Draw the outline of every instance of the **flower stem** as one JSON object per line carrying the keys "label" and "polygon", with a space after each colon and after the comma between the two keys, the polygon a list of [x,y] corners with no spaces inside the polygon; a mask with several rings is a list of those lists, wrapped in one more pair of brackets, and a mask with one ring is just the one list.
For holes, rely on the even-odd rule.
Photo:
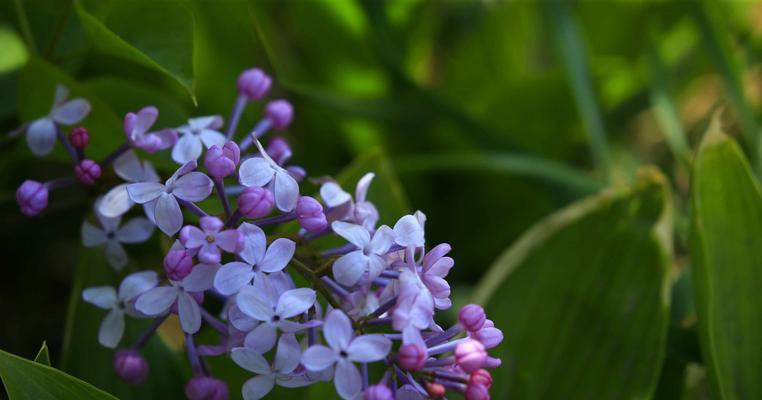
{"label": "flower stem", "polygon": [[179,198],[175,198],[177,199],[178,203],[198,217],[201,218],[209,215],[206,212],[201,209],[195,204]]}
{"label": "flower stem", "polygon": [[243,111],[247,103],[247,99],[243,96],[239,96],[237,99],[231,112],[231,115],[228,122],[228,126],[226,132],[226,138],[228,141],[233,139],[238,124]]}
{"label": "flower stem", "polygon": [[140,337],[129,347],[135,350],[141,349],[148,341],[153,335],[161,324],[166,320],[169,314],[156,318],[152,323]]}
{"label": "flower stem", "polygon": [[225,192],[224,182],[223,182],[222,178],[214,178],[214,182],[215,188],[221,203],[222,203],[225,212],[226,218],[230,219],[231,215],[231,210],[230,205]]}
{"label": "flower stem", "polygon": [[325,297],[327,302],[334,308],[340,309],[341,305],[337,302],[329,288],[325,286],[324,282],[317,278],[312,270],[300,261],[294,258],[288,264],[295,268],[293,269],[298,273],[306,280],[312,283],[313,287]]}
{"label": "flower stem", "polygon": [[118,158],[125,153],[131,148],[128,143],[124,143],[113,151],[113,152],[106,156],[99,164],[102,168],[107,166],[114,162]]}
{"label": "flower stem", "polygon": [[72,176],[66,176],[68,177],[63,177],[55,179],[45,182],[45,187],[50,191],[70,186],[76,184],[77,182],[76,178]]}
{"label": "flower stem", "polygon": [[75,165],[77,165],[81,162],[78,154],[75,148],[71,144],[68,139],[63,133],[60,128],[56,124],[56,134],[58,139],[65,148],[70,155]]}
{"label": "flower stem", "polygon": [[227,326],[211,314],[204,308],[200,307],[202,318],[213,328],[226,337],[228,334]]}
{"label": "flower stem", "polygon": [[266,118],[257,123],[250,133],[245,137],[241,141],[239,145],[241,152],[243,152],[249,148],[254,142],[254,139],[257,139],[264,135],[269,129],[271,126],[271,121]]}
{"label": "flower stem", "polygon": [[236,224],[240,219],[242,215],[240,211],[240,209],[236,209],[232,214],[227,220],[224,225],[223,228],[229,228]]}

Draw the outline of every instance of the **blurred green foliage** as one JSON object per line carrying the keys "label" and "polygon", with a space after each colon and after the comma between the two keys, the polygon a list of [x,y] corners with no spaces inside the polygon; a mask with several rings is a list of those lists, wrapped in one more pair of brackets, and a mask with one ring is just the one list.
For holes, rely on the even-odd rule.
{"label": "blurred green foliage", "polygon": [[[286,133],[298,162],[314,176],[331,175],[347,178],[350,191],[363,166],[372,166],[380,176],[369,196],[380,204],[386,223],[415,208],[426,212],[428,243],[451,242],[456,265],[449,276],[457,308],[474,296],[484,301],[507,338],[497,350],[505,364],[496,373],[496,399],[510,392],[514,398],[751,398],[760,393],[757,290],[761,274],[755,253],[759,247],[758,188],[751,172],[762,169],[762,133],[759,129],[762,40],[762,6],[754,2],[664,1],[605,2],[302,0],[272,1],[154,0],[1,0],[0,15],[0,129],[3,133],[47,112],[55,84],[62,83],[94,105],[86,124],[92,133],[91,155],[100,158],[122,142],[121,116],[150,103],[160,108],[159,126],[180,126],[189,115],[228,114],[234,102],[237,73],[260,65],[275,77],[273,95],[294,101],[296,120]],[[74,272],[93,267],[80,255],[78,231],[93,199],[117,179],[110,173],[92,191],[57,191],[47,212],[31,221],[18,214],[13,191],[27,177],[46,181],[71,168],[60,145],[49,159],[33,159],[22,137],[0,138],[0,200],[3,264],[0,348],[31,359],[45,339],[54,365],[122,396],[130,396],[106,376],[108,353],[97,349],[89,360],[86,328],[98,314],[70,317],[84,280]],[[693,161],[711,112],[722,109],[725,152]],[[131,248],[132,267],[159,267],[158,242]],[[547,227],[559,216],[581,208],[587,211],[560,226]],[[241,124],[251,126],[259,119],[261,104],[246,110]],[[545,228],[551,231],[528,250],[519,247]],[[112,277],[87,274],[87,284],[113,284]],[[166,154],[151,157],[165,173],[173,165]],[[490,280],[476,286],[497,258]],[[167,383],[165,397],[182,396]],[[724,213],[731,200],[734,213],[732,220]],[[703,190],[691,194],[691,179]],[[637,172],[651,164],[645,179]],[[76,355],[64,353],[79,345]],[[359,156],[353,167],[338,174]]]}

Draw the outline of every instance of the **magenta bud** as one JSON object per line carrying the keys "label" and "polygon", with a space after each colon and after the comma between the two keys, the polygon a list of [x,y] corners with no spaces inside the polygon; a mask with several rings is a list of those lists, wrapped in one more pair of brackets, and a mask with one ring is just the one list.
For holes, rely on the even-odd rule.
{"label": "magenta bud", "polygon": [[297,220],[302,227],[309,232],[319,232],[325,229],[328,225],[328,223],[321,204],[313,198],[308,196],[303,196],[298,199],[296,209]]}
{"label": "magenta bud", "polygon": [[290,147],[287,141],[282,137],[279,136],[272,139],[268,144],[266,151],[273,160],[280,165],[282,165],[292,156],[292,152]]}
{"label": "magenta bud", "polygon": [[137,351],[130,349],[116,351],[113,361],[113,366],[116,373],[123,381],[129,384],[138,384],[144,381],[149,372],[149,366],[147,362]]}
{"label": "magenta bud", "polygon": [[265,72],[258,68],[254,68],[246,70],[240,74],[237,83],[238,94],[245,97],[248,101],[255,101],[259,100],[265,96],[269,90],[271,85],[271,78]]}
{"label": "magenta bud", "polygon": [[75,175],[77,179],[80,183],[88,185],[92,185],[101,175],[101,169],[99,165],[93,160],[85,159],[80,162],[75,168]]}
{"label": "magenta bud", "polygon": [[466,388],[464,395],[466,400],[489,400],[490,398],[489,392],[488,388],[483,385],[479,384],[469,384]]}
{"label": "magenta bud", "polygon": [[458,344],[455,349],[456,364],[467,373],[470,373],[483,367],[487,358],[487,354],[483,345],[479,342],[475,340],[468,340]]}
{"label": "magenta bud", "polygon": [[69,140],[74,148],[82,150],[86,148],[89,143],[89,133],[87,129],[83,127],[77,127],[73,128],[69,135]]}
{"label": "magenta bud", "polygon": [[190,400],[228,400],[228,390],[227,386],[223,381],[203,375],[198,375],[188,381],[185,387],[185,391],[186,397]]}
{"label": "magenta bud", "polygon": [[446,388],[443,385],[439,383],[427,382],[426,385],[426,390],[428,394],[431,399],[443,399],[446,392]]}
{"label": "magenta bud", "polygon": [[40,213],[47,207],[48,201],[48,190],[46,186],[38,181],[30,180],[25,180],[19,187],[16,192],[16,200],[23,214],[29,216],[34,216]]}
{"label": "magenta bud", "polygon": [[478,331],[483,325],[486,319],[486,315],[483,308],[481,306],[474,304],[469,304],[462,307],[459,313],[458,318],[460,323],[467,331],[472,332]]}
{"label": "magenta bud", "polygon": [[286,100],[280,99],[278,100],[274,100],[268,103],[265,109],[265,116],[270,122],[273,129],[278,130],[284,130],[289,126],[293,118],[293,106]]}
{"label": "magenta bud", "polygon": [[274,195],[267,189],[259,187],[251,187],[246,189],[239,195],[238,202],[238,206],[241,213],[243,215],[250,218],[260,218],[268,215],[272,212],[274,205]]}
{"label": "magenta bud", "polygon": [[416,371],[422,369],[428,356],[426,348],[422,344],[416,343],[409,343],[401,346],[399,350],[399,363],[405,370]]}
{"label": "magenta bud", "polygon": [[193,258],[183,249],[175,249],[168,252],[164,258],[163,263],[164,270],[168,278],[175,281],[179,281],[186,277],[190,273],[193,266]]}
{"label": "magenta bud", "polygon": [[223,178],[230,175],[234,172],[240,160],[240,150],[237,144],[232,141],[227,141],[223,147],[216,145],[214,145],[207,150],[204,160],[204,165],[211,176],[218,178]]}
{"label": "magenta bud", "polygon": [[491,387],[493,380],[491,374],[487,371],[483,369],[479,369],[473,372],[472,372],[469,378],[469,384],[473,385],[478,384],[482,385],[489,389]]}
{"label": "magenta bud", "polygon": [[379,384],[368,386],[363,395],[363,400],[394,400],[394,396],[391,390],[388,386]]}

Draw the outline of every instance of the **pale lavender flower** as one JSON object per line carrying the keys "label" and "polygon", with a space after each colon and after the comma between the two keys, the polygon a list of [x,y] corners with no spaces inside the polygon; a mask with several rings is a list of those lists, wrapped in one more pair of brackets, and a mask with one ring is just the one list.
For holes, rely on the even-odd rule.
{"label": "pale lavender flower", "polygon": [[238,292],[241,288],[250,283],[258,272],[271,273],[282,271],[294,255],[296,244],[291,239],[279,238],[273,241],[268,248],[266,244],[266,238],[264,233],[258,226],[244,222],[237,230],[243,239],[244,245],[239,255],[244,262],[236,261],[223,265],[215,276],[214,283],[215,289],[225,295],[232,295]]}
{"label": "pale lavender flower", "polygon": [[177,142],[177,132],[172,129],[164,129],[159,131],[149,132],[158,117],[158,110],[152,106],[148,106],[143,108],[136,113],[131,112],[125,115],[124,122],[124,129],[128,143],[134,147],[140,148],[149,153],[151,153],[171,147]]}
{"label": "pale lavender flower", "polygon": [[332,208],[327,217],[331,220],[346,220],[365,227],[369,231],[374,229],[379,217],[377,209],[371,202],[367,200],[367,192],[371,183],[375,176],[373,173],[366,173],[358,182],[355,191],[355,198],[353,202],[351,195],[343,190],[336,182],[329,181],[324,183],[321,187],[320,194],[327,206]]}
{"label": "pale lavender flower", "polygon": [[56,124],[67,125],[72,125],[77,123],[87,116],[91,108],[88,101],[81,98],[76,98],[66,102],[70,91],[62,85],[56,86],[55,98],[51,110],[47,115],[31,122],[27,130],[27,143],[32,153],[38,156],[45,156],[51,152],[55,144],[57,137],[57,129]]}
{"label": "pale lavender flower", "polygon": [[93,247],[105,244],[105,253],[107,260],[111,266],[117,270],[122,269],[127,263],[127,256],[122,243],[130,244],[144,242],[152,235],[154,228],[153,224],[145,218],[141,217],[137,217],[130,220],[120,227],[121,217],[110,218],[102,215],[98,212],[97,204],[95,214],[99,221],[101,228],[95,226],[86,221],[82,223],[81,233],[83,245],[87,247]]}
{"label": "pale lavender flower", "polygon": [[[129,150],[114,161],[113,167],[116,174],[127,182],[113,187],[103,198],[98,207],[98,212],[107,217],[117,217],[122,215],[128,211],[134,204],[129,195],[127,189],[128,183],[151,182],[160,183],[160,178],[149,161],[145,160],[141,162],[135,153],[131,150]],[[144,207],[146,214],[151,221],[155,223],[153,219],[153,211],[155,207],[155,202],[144,203]]]}
{"label": "pale lavender flower", "polygon": [[110,310],[100,325],[98,341],[102,345],[109,348],[116,348],[123,335],[125,326],[124,314],[134,317],[146,317],[137,311],[136,311],[132,302],[136,297],[155,287],[158,283],[158,275],[153,271],[144,271],[127,275],[120,285],[118,291],[108,286],[96,287],[85,289],[82,294],[83,300],[103,309]]}
{"label": "pale lavender flower", "polygon": [[323,335],[329,346],[315,345],[308,348],[302,356],[301,361],[305,368],[311,371],[322,371],[335,365],[334,383],[338,394],[345,399],[355,398],[361,390],[362,381],[360,372],[353,362],[361,362],[365,363],[379,361],[385,358],[391,349],[391,341],[380,334],[368,334],[355,337],[350,319],[341,310],[333,310],[327,315],[323,328]]}
{"label": "pale lavender flower", "polygon": [[279,340],[274,360],[272,365],[259,353],[251,348],[241,347],[232,349],[231,357],[236,364],[249,371],[258,375],[247,380],[242,389],[242,395],[245,400],[257,400],[266,396],[276,384],[280,386],[292,388],[309,385],[312,381],[303,374],[295,374],[294,372],[299,365],[301,354],[301,348],[293,334],[282,334]]}
{"label": "pale lavender flower", "polygon": [[408,215],[404,216],[398,220],[393,229],[395,242],[401,246],[417,248],[425,246],[425,239],[424,226],[426,218],[422,212],[416,211],[415,215]]}
{"label": "pale lavender flower", "polygon": [[252,157],[242,163],[239,169],[239,179],[241,184],[248,187],[266,187],[274,193],[276,207],[282,211],[287,212],[292,211],[296,206],[297,200],[299,196],[299,188],[298,184],[291,174],[280,166],[273,160],[269,157],[259,141],[255,140],[257,146],[262,157]]}
{"label": "pale lavender flower", "polygon": [[451,249],[449,244],[444,243],[437,246],[432,249],[424,256],[421,269],[419,273],[422,281],[432,294],[436,308],[441,309],[447,309],[451,307],[453,302],[449,299],[450,293],[450,287],[447,281],[444,279],[454,265],[454,260],[446,255]]}
{"label": "pale lavender flower", "polygon": [[233,229],[222,230],[224,224],[219,218],[211,216],[200,217],[200,230],[197,226],[188,225],[182,228],[180,232],[180,241],[186,249],[198,251],[198,258],[200,262],[210,264],[215,263],[219,263],[221,259],[221,250],[231,253],[237,253],[242,250],[244,243],[243,237],[237,230]]}
{"label": "pale lavender flower", "polygon": [[178,199],[190,202],[195,202],[203,200],[211,194],[213,183],[211,179],[203,173],[196,171],[192,172],[197,166],[196,160],[192,160],[182,166],[163,184],[155,182],[148,182],[132,183],[128,185],[127,190],[131,199],[138,204],[144,204],[156,200],[154,208],[154,220],[158,227],[166,234],[171,236],[178,232],[182,226],[183,218]]}
{"label": "pale lavender flower", "polygon": [[181,135],[179,139],[175,144],[172,150],[172,159],[179,164],[184,164],[192,160],[197,160],[202,153],[203,149],[202,145],[208,149],[214,145],[221,147],[225,144],[226,140],[225,136],[218,131],[223,125],[223,118],[217,115],[189,119],[187,124],[176,129]]}
{"label": "pale lavender flower", "polygon": [[236,298],[238,308],[245,314],[261,322],[258,326],[247,335],[244,345],[262,353],[269,351],[275,344],[278,330],[283,332],[292,333],[314,325],[308,324],[302,324],[288,320],[305,312],[312,307],[316,299],[316,292],[308,288],[289,289],[281,292],[271,283],[268,277],[260,273],[256,277],[252,286],[244,286],[239,292]]}
{"label": "pale lavender flower", "polygon": [[387,266],[386,262],[383,257],[390,249],[394,238],[392,230],[387,226],[382,226],[371,236],[365,227],[340,221],[334,221],[331,226],[334,232],[356,246],[357,250],[348,253],[339,258],[333,265],[333,275],[338,282],[346,286],[352,286],[358,282],[363,275],[367,274],[367,282],[371,281],[379,276]]}
{"label": "pale lavender flower", "polygon": [[150,316],[164,315],[171,310],[173,305],[177,303],[178,314],[183,331],[190,334],[196,333],[201,325],[201,313],[199,305],[190,293],[202,292],[212,287],[214,275],[219,269],[219,265],[205,264],[199,264],[194,267],[190,274],[181,281],[170,281],[170,285],[157,287],[150,290],[138,297],[135,306],[138,311]]}
{"label": "pale lavender flower", "polygon": [[397,303],[392,314],[392,325],[395,330],[402,332],[403,336],[403,342],[408,343],[421,342],[420,331],[430,327],[435,326],[433,319],[434,309],[434,299],[429,290],[421,280],[418,274],[408,269],[401,271],[398,281]]}

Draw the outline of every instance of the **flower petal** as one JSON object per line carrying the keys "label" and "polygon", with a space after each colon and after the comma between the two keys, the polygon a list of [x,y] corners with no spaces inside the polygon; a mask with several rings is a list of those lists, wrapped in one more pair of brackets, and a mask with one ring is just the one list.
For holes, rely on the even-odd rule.
{"label": "flower petal", "polygon": [[81,227],[82,244],[86,247],[92,247],[100,245],[107,241],[107,237],[105,232],[86,221],[84,221]]}
{"label": "flower petal", "polygon": [[376,230],[371,241],[369,250],[373,253],[379,255],[385,255],[388,251],[391,246],[394,242],[394,233],[392,229],[385,225],[383,225]]}
{"label": "flower petal", "polygon": [[242,262],[229,262],[221,267],[217,272],[214,278],[214,288],[223,295],[229,296],[237,293],[243,286],[248,284],[254,278],[254,273],[250,265]]}
{"label": "flower petal", "polygon": [[270,365],[266,359],[259,353],[250,348],[242,347],[236,347],[238,348],[233,348],[230,354],[232,360],[241,367],[246,370],[257,374],[269,374],[271,371]]}
{"label": "flower petal", "polygon": [[183,279],[181,285],[186,291],[193,292],[201,292],[213,287],[215,275],[221,267],[217,264],[201,264],[194,266],[190,274]]}
{"label": "flower petal", "polygon": [[85,118],[91,109],[90,103],[86,100],[81,98],[76,98],[57,107],[53,110],[52,119],[61,124],[66,125],[70,125],[75,124]]}
{"label": "flower petal", "polygon": [[196,131],[206,129],[218,129],[222,127],[224,123],[224,119],[219,115],[212,115],[210,116],[205,116],[192,118],[188,119],[188,123],[187,127]]}
{"label": "flower petal", "polygon": [[321,371],[333,365],[336,361],[336,352],[330,348],[322,345],[313,345],[306,349],[301,358],[302,365],[308,370],[316,372]]}
{"label": "flower petal", "polygon": [[215,244],[220,248],[227,252],[231,253],[235,253],[241,250],[239,247],[241,237],[239,232],[234,229],[229,229],[216,234]]}
{"label": "flower petal", "polygon": [[267,249],[264,257],[259,265],[261,271],[269,273],[280,271],[284,269],[287,264],[292,258],[294,254],[296,246],[295,242],[289,239],[284,238],[280,238],[273,241]]}
{"label": "flower petal", "polygon": [[160,286],[152,289],[139,296],[135,304],[136,309],[142,313],[151,316],[160,315],[166,313],[177,299],[178,289],[170,286]]}
{"label": "flower petal", "polygon": [[331,225],[334,232],[359,248],[362,249],[371,242],[370,233],[362,226],[341,221],[334,221]]}
{"label": "flower petal", "polygon": [[118,241],[124,243],[139,243],[149,239],[155,227],[150,221],[142,217],[137,217],[130,220],[116,231],[115,236]]}
{"label": "flower petal", "polygon": [[51,152],[56,142],[56,128],[52,119],[48,118],[42,118],[32,122],[29,126],[26,138],[28,146],[34,155],[39,156],[45,156]]}
{"label": "flower petal", "polygon": [[157,273],[154,271],[140,271],[142,272],[133,273],[124,278],[119,287],[118,294],[118,298],[122,301],[129,301],[153,288],[158,284],[159,280]]}
{"label": "flower petal", "polygon": [[381,360],[387,356],[391,348],[392,343],[389,339],[379,334],[368,334],[359,336],[352,340],[347,350],[348,355],[351,360],[358,362],[372,362]]}
{"label": "flower petal", "polygon": [[225,144],[226,140],[225,136],[219,132],[211,129],[203,129],[199,134],[199,138],[206,148],[210,148],[214,145],[217,145],[221,147]]}
{"label": "flower petal", "polygon": [[178,293],[178,314],[183,331],[190,334],[194,334],[200,329],[201,323],[201,312],[198,304],[192,296],[186,292],[183,291]]}
{"label": "flower petal", "polygon": [[105,253],[107,260],[112,267],[116,270],[120,270],[127,264],[128,260],[126,252],[124,248],[118,241],[114,240],[108,240],[106,243]]}
{"label": "flower petal", "polygon": [[253,157],[244,161],[239,168],[239,181],[243,186],[252,187],[262,187],[269,183],[273,179],[275,172],[271,167],[270,163],[264,159],[259,157]]}
{"label": "flower petal", "polygon": [[263,230],[256,225],[244,222],[238,228],[239,233],[244,237],[244,249],[238,254],[241,258],[250,264],[258,264],[264,256],[266,247],[266,238]]}
{"label": "flower petal", "polygon": [[165,187],[163,184],[154,182],[140,182],[138,183],[133,183],[128,185],[127,188],[128,193],[131,200],[139,204],[143,204],[158,198],[164,193]]}
{"label": "flower petal", "polygon": [[96,306],[103,309],[112,309],[117,303],[117,295],[114,288],[107,286],[102,286],[98,287],[94,287],[85,289],[82,294],[83,300]]}
{"label": "flower petal", "polygon": [[191,225],[188,225],[184,227],[181,237],[185,240],[184,246],[189,249],[195,249],[200,247],[208,243],[206,239],[206,234],[202,230],[195,226]]}
{"label": "flower petal", "polygon": [[163,192],[156,203],[154,216],[157,225],[167,236],[172,236],[179,231],[182,226],[183,220],[183,216],[178,203],[174,196]]}
{"label": "flower petal", "polygon": [[137,182],[143,180],[144,176],[144,172],[143,167],[139,159],[133,150],[129,150],[114,161],[113,167],[116,174],[127,182]]}
{"label": "flower petal", "polygon": [[288,374],[295,370],[300,363],[301,353],[301,349],[294,334],[285,333],[280,336],[277,347],[275,358],[273,364],[273,369],[281,374]]}
{"label": "flower petal", "polygon": [[423,228],[416,217],[412,215],[406,215],[398,220],[393,229],[396,243],[405,247],[420,247],[424,245],[424,233]]}
{"label": "flower petal", "polygon": [[112,188],[101,200],[98,204],[96,212],[106,217],[112,218],[121,216],[127,212],[132,207],[134,203],[131,199],[127,190],[128,184],[120,184]]}
{"label": "flower petal", "polygon": [[203,200],[207,198],[211,194],[213,183],[211,179],[203,173],[195,171],[196,172],[191,172],[179,178],[175,183],[172,193],[179,198],[188,201],[195,202]]}
{"label": "flower petal", "polygon": [[333,182],[326,182],[321,186],[320,191],[320,195],[324,201],[327,206],[332,208],[343,204],[351,200],[351,196],[340,187],[337,183]]}
{"label": "flower petal", "polygon": [[248,316],[239,310],[236,304],[232,304],[229,308],[228,313],[228,320],[233,326],[237,330],[243,332],[248,332],[254,329],[258,325],[258,321]]}
{"label": "flower petal", "polygon": [[273,191],[277,208],[282,211],[287,212],[292,211],[296,206],[299,195],[299,187],[296,181],[288,172],[282,171],[275,171],[275,179]]}
{"label": "flower petal", "polygon": [[332,271],[336,281],[345,286],[352,286],[357,283],[367,269],[368,259],[361,250],[356,250],[342,256],[334,262]]}
{"label": "flower petal", "polygon": [[273,389],[275,382],[275,377],[269,374],[267,375],[258,375],[246,381],[243,386],[241,392],[244,400],[257,400],[265,397]]}
{"label": "flower petal", "polygon": [[358,182],[356,187],[355,196],[355,200],[357,203],[361,203],[366,202],[367,192],[371,183],[375,176],[375,173],[369,172],[364,175]]}
{"label": "flower petal", "polygon": [[189,161],[198,159],[202,152],[202,144],[199,138],[192,134],[186,134],[181,136],[173,148],[171,154],[173,160],[179,164],[183,164]]}
{"label": "flower petal", "polygon": [[274,324],[267,322],[259,325],[253,330],[248,333],[244,341],[245,346],[252,349],[257,352],[262,353],[267,352],[273,348],[277,339],[277,330]]}
{"label": "flower petal", "polygon": [[362,384],[360,373],[357,367],[350,361],[346,359],[339,359],[337,365],[334,377],[334,381],[337,392],[343,399],[354,399],[361,390]]}
{"label": "flower petal", "polygon": [[316,299],[316,293],[313,289],[305,288],[299,288],[286,291],[280,297],[276,307],[275,313],[282,318],[290,318],[305,312],[313,305]]}
{"label": "flower petal", "polygon": [[270,321],[273,315],[273,310],[269,300],[262,297],[266,295],[258,291],[251,286],[244,286],[239,292],[236,299],[239,309],[247,315],[260,321]]}
{"label": "flower petal", "polygon": [[323,328],[325,339],[329,346],[337,352],[346,350],[353,337],[353,331],[351,322],[344,312],[335,308],[327,314]]}
{"label": "flower petal", "polygon": [[116,348],[123,335],[125,326],[124,313],[118,309],[112,309],[106,316],[100,325],[98,337],[99,343],[104,346],[111,349]]}

